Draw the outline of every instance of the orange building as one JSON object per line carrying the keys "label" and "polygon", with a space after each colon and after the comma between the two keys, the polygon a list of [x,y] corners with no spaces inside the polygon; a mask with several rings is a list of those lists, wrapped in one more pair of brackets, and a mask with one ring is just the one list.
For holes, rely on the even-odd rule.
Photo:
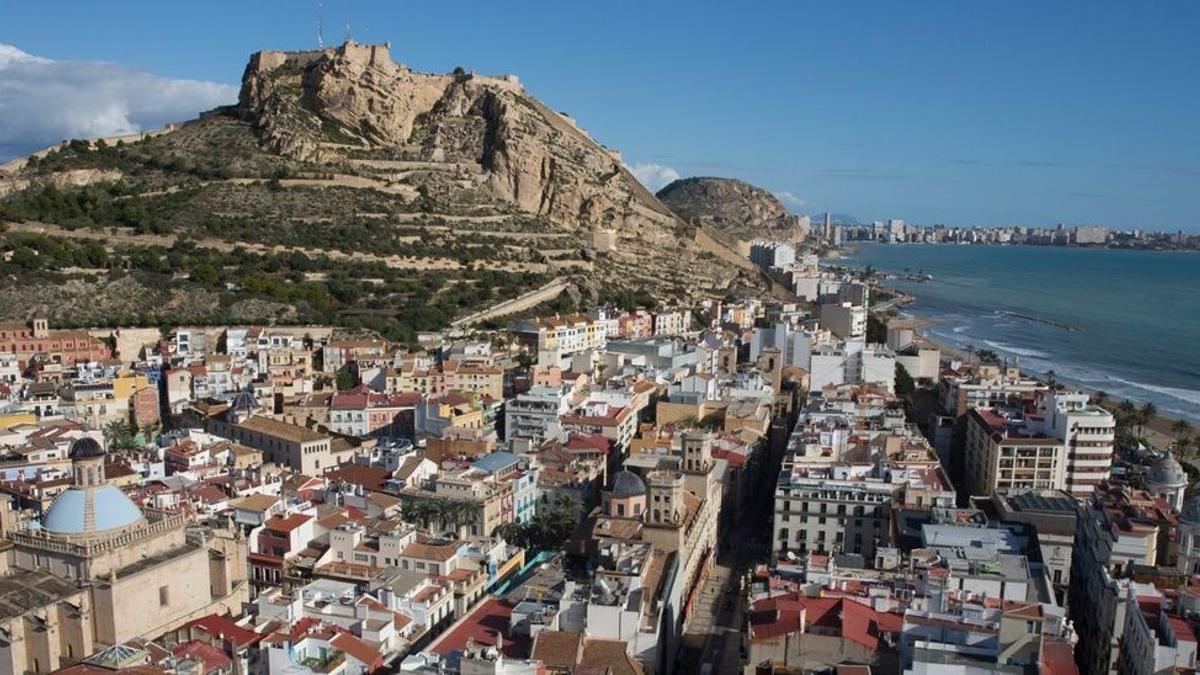
{"label": "orange building", "polygon": [[110,348],[102,341],[89,335],[84,331],[49,330],[46,318],[35,318],[27,324],[13,322],[0,324],[0,352],[8,352],[15,353],[22,367],[26,367],[32,357],[38,354],[47,354],[52,362],[59,363],[70,366],[78,362],[97,361],[111,358],[112,354]]}

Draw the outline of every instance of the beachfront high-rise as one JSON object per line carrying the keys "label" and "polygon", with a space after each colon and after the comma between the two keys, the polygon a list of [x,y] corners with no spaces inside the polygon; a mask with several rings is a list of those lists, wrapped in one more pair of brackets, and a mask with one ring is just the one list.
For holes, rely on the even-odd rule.
{"label": "beachfront high-rise", "polygon": [[1045,434],[1063,440],[1067,449],[1067,465],[1065,490],[1077,498],[1084,498],[1091,494],[1099,484],[1110,477],[1115,441],[1116,424],[1114,416],[1104,409],[1092,404],[1085,393],[1051,391],[1043,401],[1041,424]]}
{"label": "beachfront high-rise", "polygon": [[1110,475],[1115,437],[1115,419],[1106,410],[1090,404],[1086,394],[1051,391],[1044,395],[1036,412],[1022,414],[997,408],[972,409],[968,416],[964,464],[966,489],[971,496],[986,496],[999,489],[1061,489],[1080,499],[1085,498]]}

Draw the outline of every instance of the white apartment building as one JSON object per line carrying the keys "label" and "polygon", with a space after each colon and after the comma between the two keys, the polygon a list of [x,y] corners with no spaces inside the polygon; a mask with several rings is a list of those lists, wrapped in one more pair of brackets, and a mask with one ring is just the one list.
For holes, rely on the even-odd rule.
{"label": "white apartment building", "polygon": [[1088,395],[1080,392],[1071,393],[1052,391],[1044,398],[1042,415],[1043,433],[1064,441],[1068,451],[1066,485],[1065,489],[1077,498],[1085,498],[1094,491],[1096,486],[1110,476],[1115,443],[1116,420],[1110,412],[1090,403]]}
{"label": "white apartment building", "polygon": [[1197,668],[1197,636],[1186,619],[1173,611],[1169,612],[1163,595],[1152,585],[1130,584],[1125,600],[1125,622],[1117,668],[1122,673],[1130,675],[1155,675],[1159,673],[1191,672]]}
{"label": "white apartment building", "polygon": [[[847,361],[847,370],[846,381],[853,383],[863,383],[878,386],[889,392],[894,392],[896,354],[884,345],[857,343],[862,346],[849,353]],[[852,343],[848,343],[848,352]]]}
{"label": "white apartment building", "polygon": [[537,386],[505,402],[505,441],[523,437],[539,442],[546,439],[553,429],[559,428],[559,417],[569,411],[569,401],[568,390],[558,387]]}
{"label": "white apartment building", "polygon": [[1007,405],[1013,401],[1031,397],[1040,392],[1048,392],[1048,387],[1030,378],[1023,377],[1017,367],[1002,368],[995,365],[979,365],[977,369],[977,375],[970,377],[952,376],[943,379],[940,386],[941,404],[944,410],[956,417],[963,415],[972,408],[994,407]]}
{"label": "white apartment building", "polygon": [[985,496],[997,489],[1062,489],[1078,499],[1087,498],[1101,482],[1109,479],[1115,442],[1115,420],[1109,412],[1089,403],[1087,394],[1050,391],[1043,399],[1037,414],[1025,416],[1013,415],[991,408],[970,409],[965,454],[966,482],[971,495]]}
{"label": "white apartment building", "polygon": [[19,382],[22,378],[22,373],[16,353],[0,353],[0,383],[6,383],[11,384]]}
{"label": "white apartment building", "polygon": [[654,323],[653,332],[655,336],[677,336],[689,332],[691,325],[691,312],[685,308],[679,308],[654,312]]}
{"label": "white apartment building", "polygon": [[561,366],[572,355],[589,350],[603,350],[606,346],[609,327],[608,322],[595,319],[585,315],[571,315],[562,317],[534,319],[517,323],[513,329],[524,343],[537,351],[539,364]]}
{"label": "white apartment building", "polygon": [[774,550],[781,558],[788,553],[827,552],[859,553],[873,560],[877,546],[889,546],[892,504],[899,501],[901,486],[870,479],[870,466],[796,467],[788,472],[785,458],[785,470],[776,489],[775,530]]}
{"label": "white apartment building", "polygon": [[756,241],[751,243],[749,255],[751,262],[763,269],[780,268],[793,264],[796,260],[796,251],[794,246],[786,242],[772,241]]}
{"label": "white apartment building", "polygon": [[861,339],[866,336],[867,320],[867,308],[863,305],[854,304],[849,302],[823,304],[820,309],[820,324],[839,338],[846,340]]}

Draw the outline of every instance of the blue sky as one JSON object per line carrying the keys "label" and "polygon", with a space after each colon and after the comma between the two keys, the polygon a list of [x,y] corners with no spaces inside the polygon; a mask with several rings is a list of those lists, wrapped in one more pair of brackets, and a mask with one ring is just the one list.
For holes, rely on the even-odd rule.
{"label": "blue sky", "polygon": [[[1200,2],[1034,2],[724,3],[710,2],[352,2],[324,0],[325,40],[337,43],[349,32],[359,42],[391,40],[394,57],[416,69],[446,71],[457,65],[487,73],[517,73],[530,91],[557,109],[570,112],[601,141],[622,150],[626,161],[657,181],[676,174],[736,176],[770,189],[800,212],[834,211],[868,219],[895,217],[921,223],[1052,225],[1057,222],[1200,229]],[[53,62],[52,72],[94,78],[93,61],[109,62],[108,73],[152,73],[160,78],[142,78],[140,104],[115,103],[102,111],[119,125],[139,126],[235,90],[204,83],[237,84],[249,52],[265,48],[298,49],[316,45],[317,2],[149,3],[108,0],[102,3],[6,3],[0,10],[0,43]],[[21,127],[0,64],[0,150],[49,133],[58,118],[22,111],[36,119]],[[70,94],[70,83],[34,99],[45,108],[63,108],[64,124],[84,124],[91,111],[54,97]],[[87,100],[133,96],[109,87]],[[43,92],[56,75],[36,75]]]}

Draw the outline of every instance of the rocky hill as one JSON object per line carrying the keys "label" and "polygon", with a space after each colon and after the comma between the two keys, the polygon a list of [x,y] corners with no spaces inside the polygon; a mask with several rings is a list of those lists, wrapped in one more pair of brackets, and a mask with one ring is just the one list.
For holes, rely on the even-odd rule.
{"label": "rocky hill", "polygon": [[[598,144],[567,115],[553,111],[528,93],[514,76],[486,77],[459,70],[447,75],[419,73],[393,61],[387,45],[348,44],[318,51],[256,53],[245,68],[238,104],[134,141],[74,141],[0,171],[0,218],[14,224],[3,237],[0,285],[32,297],[5,306],[57,311],[41,304],[32,286],[93,277],[130,298],[128,308],[106,301],[105,319],[117,314],[153,321],[228,321],[231,306],[243,314],[264,307],[263,320],[326,321],[368,325],[401,337],[443,326],[448,320],[563,277],[572,280],[572,300],[648,296],[663,301],[699,298],[761,283],[752,274],[695,244],[692,229],[634,179],[614,152]],[[168,316],[144,285],[209,292],[211,311],[192,317]],[[88,322],[87,303],[60,301],[73,312],[58,319]]]}
{"label": "rocky hill", "polygon": [[792,238],[796,233],[797,218],[770,192],[737,179],[712,177],[692,177],[674,181],[661,189],[657,194],[658,199],[686,222],[709,225],[724,234],[743,240],[762,238]]}

